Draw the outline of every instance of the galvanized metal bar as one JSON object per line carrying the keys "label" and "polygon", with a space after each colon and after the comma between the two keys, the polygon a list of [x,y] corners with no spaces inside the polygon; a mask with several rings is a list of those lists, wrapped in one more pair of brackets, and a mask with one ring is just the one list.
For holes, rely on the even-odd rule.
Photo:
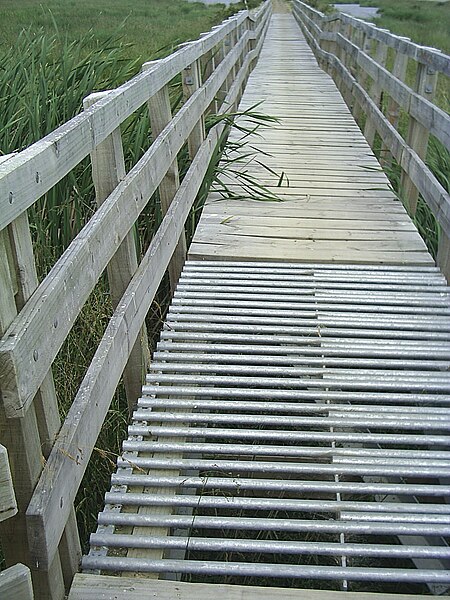
{"label": "galvanized metal bar", "polygon": [[216,489],[236,491],[240,493],[245,490],[270,491],[282,491],[286,493],[329,493],[333,494],[337,491],[343,493],[367,495],[368,494],[381,495],[437,497],[435,498],[450,497],[450,486],[431,484],[388,483],[380,482],[369,483],[357,482],[341,482],[337,484],[333,481],[315,481],[280,479],[276,480],[236,477],[224,477],[206,476],[202,477],[180,476],[155,476],[139,474],[123,474],[119,471],[111,477],[112,485],[123,485],[134,487],[169,488],[173,487],[179,489],[199,488],[201,490]]}
{"label": "galvanized metal bar", "polygon": [[273,301],[280,302],[285,300],[299,304],[312,301],[313,296],[319,303],[334,304],[361,304],[365,303],[379,305],[405,307],[405,306],[436,307],[447,309],[449,302],[447,297],[443,297],[439,294],[434,295],[402,293],[391,294],[387,292],[367,293],[352,291],[343,292],[342,290],[328,293],[312,290],[281,290],[258,288],[249,289],[244,291],[232,290],[228,292],[219,288],[204,286],[203,289],[195,290],[191,289],[187,290],[177,289],[175,299],[191,299],[228,300],[231,304],[234,300]]}
{"label": "galvanized metal bar", "polygon": [[218,414],[166,412],[141,409],[136,411],[133,416],[134,420],[150,423],[201,423],[213,425],[266,425],[270,427],[306,427],[317,428],[333,426],[343,428],[371,428],[387,430],[409,431],[416,430],[421,431],[450,432],[450,420],[426,416],[418,422],[417,418],[401,420],[399,416],[389,420],[385,416],[378,419],[362,416],[362,421],[344,416],[335,418],[326,416],[317,418],[311,417],[303,417],[288,415],[274,415]]}
{"label": "galvanized metal bar", "polygon": [[365,369],[369,368],[407,370],[443,371],[450,368],[450,360],[433,360],[391,359],[321,356],[316,351],[316,356],[301,356],[292,354],[282,355],[282,350],[278,347],[279,355],[260,354],[261,350],[253,347],[253,351],[259,351],[253,354],[221,354],[218,348],[216,353],[200,352],[177,352],[176,349],[168,351],[157,350],[152,357],[156,362],[165,361],[169,363],[186,362],[197,363],[201,362],[233,365],[246,364],[260,365],[262,364],[294,366],[296,365],[329,367],[328,368],[348,367]]}
{"label": "galvanized metal bar", "polygon": [[352,417],[357,417],[360,412],[362,417],[370,416],[374,418],[402,418],[415,414],[420,417],[425,416],[443,417],[450,419],[447,408],[437,407],[409,406],[393,406],[332,404],[328,405],[318,404],[284,403],[273,401],[260,402],[256,401],[248,402],[209,399],[205,400],[189,399],[166,398],[159,396],[158,398],[148,397],[139,398],[138,404],[139,408],[181,408],[222,411],[235,411],[279,413],[300,414],[304,413],[311,414],[340,414],[351,413]]}
{"label": "galvanized metal bar", "polygon": [[450,524],[445,523],[385,522],[374,521],[369,523],[365,522],[323,520],[315,519],[287,519],[279,517],[275,518],[237,517],[209,516],[141,514],[108,512],[102,512],[98,518],[99,524],[112,524],[116,526],[131,527],[156,527],[210,529],[268,531],[286,532],[337,533],[342,532],[367,536],[384,535],[417,535],[446,536],[450,535]]}
{"label": "galvanized metal bar", "polygon": [[105,570],[133,572],[189,573],[207,575],[235,575],[261,577],[340,580],[344,577],[351,580],[370,581],[433,582],[450,582],[450,573],[438,570],[398,569],[377,569],[350,567],[346,568],[336,567],[292,565],[278,564],[203,561],[134,559],[122,557],[93,557],[89,556],[82,559],[82,568],[88,570]]}
{"label": "galvanized metal bar", "polygon": [[[326,361],[330,358],[337,360],[343,360],[345,365],[349,358],[355,367],[366,362],[370,365],[376,366],[385,362],[390,365],[398,364],[400,369],[409,364],[414,368],[418,361],[426,367],[436,365],[444,365],[450,363],[450,345],[430,343],[428,345],[415,343],[406,346],[404,342],[399,344],[397,348],[389,345],[360,343],[327,345],[305,345],[297,347],[290,346],[264,345],[238,344],[190,342],[178,342],[163,339],[157,346],[156,358],[170,352],[177,359],[177,355],[191,354],[195,356],[221,356],[225,357],[231,354],[243,360],[270,356],[271,360],[285,360]],[[327,344],[332,344],[331,340],[327,339]]]}
{"label": "galvanized metal bar", "polygon": [[432,446],[446,447],[450,445],[450,436],[438,435],[409,434],[397,433],[390,434],[382,433],[356,433],[352,431],[340,432],[336,431],[332,434],[328,432],[306,430],[302,431],[245,429],[229,429],[214,427],[176,427],[133,424],[129,428],[129,435],[148,436],[161,436],[191,438],[220,439],[237,439],[275,441],[291,443],[320,442],[336,440],[345,443],[391,444],[395,445]]}
{"label": "galvanized metal bar", "polygon": [[130,439],[124,441],[122,447],[124,451],[150,453],[178,453],[182,452],[191,453],[200,453],[204,455],[215,454],[227,454],[259,456],[310,457],[321,459],[329,459],[336,456],[345,456],[348,461],[355,457],[362,460],[380,457],[385,458],[436,460],[450,460],[450,451],[417,450],[408,448],[404,450],[393,449],[353,447],[343,448],[339,447],[333,448],[326,446],[285,446],[253,444],[234,444],[229,442],[219,444],[199,442],[150,441],[146,440]]}
{"label": "galvanized metal bar", "polygon": [[450,394],[450,381],[426,381],[425,378],[421,381],[406,379],[390,380],[384,379],[380,381],[372,379],[345,377],[330,377],[325,380],[302,378],[293,378],[287,379],[271,377],[259,377],[239,376],[203,375],[152,373],[151,377],[146,380],[152,383],[173,384],[185,383],[194,386],[214,386],[237,387],[257,385],[268,388],[288,388],[292,389],[315,388],[342,389],[360,391],[399,391],[428,392]]}
{"label": "galvanized metal bar", "polygon": [[300,475],[331,475],[338,471],[344,475],[349,475],[390,477],[412,477],[429,478],[450,477],[450,464],[443,466],[427,466],[418,462],[406,465],[401,463],[393,465],[385,464],[380,465],[376,463],[350,464],[343,461],[335,462],[331,464],[295,462],[262,462],[254,460],[188,459],[164,458],[147,458],[135,457],[128,459],[125,453],[117,462],[118,467],[127,467],[131,465],[135,468],[146,470],[185,471],[194,470],[232,474],[249,472],[257,474],[268,474],[273,476],[293,474]]}
{"label": "galvanized metal bar", "polygon": [[[251,296],[245,299],[236,298],[233,304],[236,308],[245,308],[254,309],[267,308],[267,310],[294,310],[299,311],[316,310],[344,312],[348,311],[357,313],[362,312],[374,312],[378,314],[395,312],[399,314],[450,315],[450,308],[445,304],[439,304],[435,306],[423,305],[404,305],[397,303],[393,309],[392,305],[375,304],[342,300],[333,303],[333,297],[328,301],[312,302],[310,297],[297,299],[293,298],[286,300],[274,300],[270,301],[263,298],[259,300],[255,297]],[[229,299],[220,297],[206,298],[198,296],[182,295],[173,298],[172,305],[173,309],[196,307],[208,310],[218,307],[227,308],[231,305]]]}
{"label": "galvanized metal bar", "polygon": [[[441,276],[434,268],[356,267],[205,261],[186,264],[142,394],[112,482],[84,568],[155,573],[237,575],[291,576],[340,581],[345,590],[349,581],[449,582],[450,550],[444,539],[450,532],[450,419],[447,408],[450,403],[450,296]],[[340,566],[309,566],[301,556],[333,557]],[[169,553],[163,560],[131,558],[148,552]],[[170,551],[186,552],[186,560],[170,560]],[[392,569],[378,566],[377,559],[392,559]],[[359,567],[361,557],[375,560],[372,567]],[[279,555],[279,564],[270,564],[273,554]],[[404,568],[406,558],[418,568]],[[404,545],[390,543],[396,536]],[[365,541],[355,544],[351,535]]]}
{"label": "galvanized metal bar", "polygon": [[213,364],[197,362],[178,362],[174,363],[153,361],[150,372],[147,376],[147,380],[151,381],[156,373],[176,371],[178,373],[210,373],[214,374],[227,373],[231,375],[238,374],[250,374],[258,377],[271,375],[275,376],[297,378],[301,376],[318,377],[325,375],[330,378],[344,379],[349,378],[360,380],[376,378],[383,383],[387,381],[420,381],[445,384],[450,382],[450,372],[446,371],[432,372],[420,372],[412,370],[390,370],[335,368],[329,368],[325,371],[323,366],[319,367],[295,366],[279,366],[268,364],[257,365],[249,364]]}
{"label": "galvanized metal bar", "polygon": [[304,500],[299,499],[234,496],[222,495],[194,495],[182,494],[172,495],[126,492],[110,492],[105,495],[106,504],[126,506],[166,506],[200,508],[259,510],[271,510],[301,512],[337,513],[343,511],[364,511],[364,513],[392,513],[409,514],[413,511],[417,514],[450,515],[450,505],[442,504],[432,504],[381,502],[350,501]]}
{"label": "galvanized metal bar", "polygon": [[[270,394],[270,400],[324,401],[328,398],[332,398],[335,403],[342,402],[364,402],[393,404],[412,403],[436,405],[442,404],[447,405],[450,400],[450,394],[441,395],[417,393],[399,392],[395,394],[383,392],[336,391],[318,390],[289,390],[271,389]],[[199,398],[207,396],[215,397],[240,398],[254,399],[259,398],[268,399],[267,389],[241,388],[237,387],[229,388],[224,393],[224,389],[206,385],[195,389],[195,396]],[[193,396],[193,387],[178,385],[147,385],[143,385],[143,394],[150,395]]]}
{"label": "galvanized metal bar", "polygon": [[274,553],[295,555],[300,554],[334,556],[339,552],[343,552],[347,556],[354,556],[400,558],[418,557],[423,558],[450,558],[450,549],[442,546],[431,547],[390,545],[348,544],[324,543],[264,540],[197,537],[155,536],[142,536],[118,534],[92,534],[90,539],[91,546],[106,546],[116,548],[126,547],[131,548],[158,548],[221,552]]}
{"label": "galvanized metal bar", "polygon": [[[446,341],[450,340],[450,332],[430,331],[419,329],[410,331],[403,329],[399,330],[395,328],[373,328],[367,327],[355,328],[341,327],[337,325],[329,326],[318,322],[316,327],[295,325],[289,326],[284,325],[284,332],[294,336],[310,336],[356,338],[366,337],[381,338],[392,338],[394,335],[400,339],[415,339],[420,330],[420,337],[425,340],[439,340]],[[175,329],[180,332],[182,331],[197,332],[232,333],[236,335],[245,334],[279,334],[279,328],[275,325],[248,325],[244,323],[231,324],[227,323],[178,323],[168,320],[164,326],[171,331]]]}
{"label": "galvanized metal bar", "polygon": [[258,268],[271,270],[275,268],[284,270],[299,269],[309,269],[315,272],[321,271],[338,272],[346,272],[351,273],[355,271],[396,273],[431,273],[443,277],[438,267],[432,266],[396,265],[380,265],[374,264],[361,266],[356,264],[334,264],[300,263],[296,262],[240,261],[207,260],[203,261],[189,260],[184,267],[184,271],[201,268],[238,269],[258,269]]}

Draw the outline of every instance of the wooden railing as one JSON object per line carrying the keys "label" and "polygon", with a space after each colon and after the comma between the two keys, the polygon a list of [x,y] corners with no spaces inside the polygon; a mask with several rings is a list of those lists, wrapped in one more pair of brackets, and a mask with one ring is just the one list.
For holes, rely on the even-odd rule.
{"label": "wooden railing", "polygon": [[[204,119],[212,105],[227,113],[237,105],[247,78],[259,52],[269,20],[271,5],[268,1],[255,14],[243,10],[194,42],[185,44],[168,58],[145,64],[140,74],[115,90],[87,97],[84,112],[19,154],[4,159],[0,166],[0,334],[1,442],[9,449],[19,513],[0,527],[1,543],[8,564],[20,562],[32,568],[35,596],[46,600],[61,599],[79,565],[80,549],[73,502],[117,386],[123,374],[129,404],[131,408],[139,395],[148,354],[144,326],[146,315],[167,268],[174,286],[185,259],[184,224],[201,184],[216,145],[225,126],[221,121],[206,134]],[[38,282],[27,215],[27,210],[90,153],[98,210],[65,251],[42,282]],[[106,267],[108,272],[114,312],[66,418],[61,426],[51,367],[77,317]],[[129,173],[125,172],[120,124],[147,102],[154,142]],[[142,260],[138,261],[132,230],[139,215],[157,189],[165,216]],[[181,72],[185,102],[175,115],[171,114],[168,85]],[[180,185],[176,155],[187,142],[192,163]]]}
{"label": "wooden railing", "polygon": [[[439,77],[444,78],[447,89],[450,72],[450,57],[435,49],[423,47],[371,24],[341,13],[327,16],[298,0],[294,0],[293,9],[294,15],[321,66],[333,77],[352,113],[360,121],[362,116],[364,134],[370,145],[374,148],[376,132],[381,138],[380,160],[383,166],[389,165],[393,157],[401,168],[399,192],[411,216],[415,216],[419,194],[430,208],[440,227],[437,261],[444,274],[450,280],[450,196],[425,163],[430,134],[436,137],[446,149],[450,151],[450,116],[433,102]],[[415,62],[415,84],[411,88],[406,82],[410,60]],[[401,112],[408,120],[405,138],[398,130]]]}
{"label": "wooden railing", "polygon": [[[0,574],[0,598],[13,598],[16,600],[33,600],[33,593],[31,581],[31,574],[29,568],[21,564],[16,564],[4,570]],[[7,450],[4,446],[0,445],[0,523],[11,518],[17,514],[17,507]]]}

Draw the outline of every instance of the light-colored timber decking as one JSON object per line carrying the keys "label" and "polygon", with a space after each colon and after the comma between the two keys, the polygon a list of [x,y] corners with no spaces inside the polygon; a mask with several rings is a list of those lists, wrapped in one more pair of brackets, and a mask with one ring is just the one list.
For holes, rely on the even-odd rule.
{"label": "light-colored timber decking", "polygon": [[[450,587],[450,290],[450,194],[427,164],[437,143],[450,152],[450,116],[434,102],[435,92],[450,74],[450,57],[344,14],[326,16],[300,0],[266,0],[256,11],[242,10],[166,57],[143,65],[142,71],[118,87],[85,97],[83,111],[23,151],[0,157],[0,445],[3,480],[0,486],[0,545],[8,568],[0,573],[0,597],[41,600],[98,600],[276,598],[303,600],[413,598],[427,594],[448,595]],[[39,214],[47,193],[83,174],[89,156],[97,209],[40,281],[28,213]],[[75,511],[80,490],[99,472],[93,461],[102,429],[124,418],[110,408],[122,380],[131,421],[87,553],[83,558]],[[77,382],[81,375],[70,348],[81,318],[104,313],[103,277],[106,271],[112,312],[99,342],[87,340],[89,363],[61,423],[59,390],[65,384],[53,379],[53,367]],[[212,189],[190,249],[186,243],[198,214],[197,203],[237,106],[252,127],[250,110],[280,119],[244,138],[234,126],[217,172],[230,193],[224,200]],[[434,238],[437,268],[370,149],[397,173],[400,193],[410,215],[429,210],[440,229]],[[148,106],[152,142],[129,168],[121,131]],[[146,321],[169,283],[171,300],[151,362]],[[278,201],[255,200],[241,181],[254,179]],[[138,229],[163,216],[148,245],[136,243]],[[76,197],[67,189],[73,202],[94,203],[91,192]],[[112,448],[101,456],[110,473]],[[173,111],[174,84],[182,103]]]}
{"label": "light-colored timber decking", "polygon": [[[387,179],[330,77],[320,69],[291,14],[274,14],[257,67],[250,76],[239,110],[244,110],[264,101],[256,110],[276,116],[281,120],[248,140],[263,152],[242,168],[277,193],[283,202],[221,199],[212,192],[205,206],[132,422],[88,556],[83,559],[84,574],[76,577],[71,600],[95,597],[100,589],[105,597],[210,598],[337,598],[334,592],[253,588],[263,580],[270,586],[309,587],[377,591],[444,593],[448,588],[450,552],[444,540],[449,528],[448,453],[450,366],[450,305],[448,288],[402,205],[392,192]],[[216,583],[211,586],[88,575],[93,571]],[[277,188],[276,179],[258,161],[287,176],[290,186]],[[239,194],[239,186],[230,175],[227,182]],[[251,586],[227,588],[227,582]],[[354,598],[372,598],[366,591]]]}
{"label": "light-colored timber decking", "polygon": [[[196,259],[290,260],[304,262],[433,265],[433,261],[423,241],[401,203],[392,191],[388,180],[330,76],[320,69],[292,14],[274,14],[258,63],[250,77],[240,107],[241,111],[255,106],[254,111],[277,117],[280,122],[258,130],[256,134],[246,139],[248,143],[240,152],[247,153],[252,145],[262,151],[239,167],[271,189],[283,202],[244,200],[225,200],[218,194],[211,194],[189,250],[189,258]],[[240,194],[240,187],[230,174],[226,182],[235,193]],[[243,135],[234,129],[229,139],[237,140]],[[286,174],[280,188],[276,186],[282,173]],[[272,175],[265,165],[277,173]]]}

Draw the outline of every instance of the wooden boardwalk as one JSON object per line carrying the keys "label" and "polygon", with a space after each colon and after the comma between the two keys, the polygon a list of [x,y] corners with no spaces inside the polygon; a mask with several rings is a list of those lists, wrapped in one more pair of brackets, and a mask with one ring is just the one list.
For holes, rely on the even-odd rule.
{"label": "wooden boardwalk", "polygon": [[[9,567],[0,574],[0,594],[35,600],[141,599],[278,598],[336,600],[349,591],[354,599],[419,598],[426,594],[448,595],[450,587],[450,415],[450,195],[425,164],[429,135],[450,150],[450,116],[432,102],[439,76],[450,76],[450,57],[345,15],[327,17],[299,0],[292,0],[292,15],[281,0],[272,0],[253,12],[241,11],[164,59],[145,64],[141,72],[118,88],[87,97],[84,111],[22,152],[0,158],[0,468],[4,482],[0,491],[0,542]],[[44,277],[38,280],[27,211],[90,156],[97,210]],[[74,506],[120,381],[124,384],[131,420],[88,552],[82,559]],[[106,270],[114,310],[62,424],[52,369],[79,316]],[[190,248],[186,250],[185,227],[226,126],[223,119],[206,128],[207,119],[237,107],[277,117],[278,121],[252,133],[232,158],[241,157],[222,177],[231,194],[210,193]],[[401,189],[412,215],[421,196],[440,226],[437,267],[372,152],[379,144],[399,166]],[[148,104],[153,142],[127,172],[121,135],[122,124]],[[150,364],[146,319],[167,272],[173,296]],[[158,201],[164,219],[141,255],[135,235],[150,200]],[[246,177],[258,181],[273,199],[255,199],[243,183]],[[174,81],[180,81],[181,107],[172,115],[171,94]],[[410,89],[405,78],[409,61],[415,61],[416,85]],[[408,132],[404,139],[397,130],[399,112],[408,116]],[[186,173],[177,162],[186,150],[190,158]],[[233,127],[229,139],[239,147],[242,135]]]}
{"label": "wooden boardwalk", "polygon": [[[330,77],[320,69],[291,14],[274,14],[258,64],[251,75],[239,108],[245,110],[264,100],[258,110],[279,117],[279,123],[248,138],[261,152],[240,168],[279,195],[281,202],[221,198],[212,192],[201,217],[128,435],[88,556],[83,559],[84,571],[121,572],[221,583],[265,580],[275,587],[280,578],[300,587],[305,580],[326,581],[334,589],[373,590],[373,581],[397,582],[386,590],[422,592],[430,580],[436,592],[446,591],[448,580],[441,558],[450,554],[440,546],[449,518],[439,481],[448,471],[445,433],[450,425],[446,407],[450,385],[450,306],[447,287],[410,218],[392,192],[387,179]],[[119,591],[113,579],[80,576],[71,598],[77,600],[85,590]],[[271,588],[268,597],[334,598],[334,592],[285,592]],[[182,584],[176,590],[190,597],[212,597],[216,590]],[[172,586],[146,584],[140,590],[171,595]],[[276,187],[277,179],[259,161],[288,177],[289,187]],[[230,173],[226,182],[238,196],[246,193]],[[257,591],[253,587],[235,591],[250,599]],[[232,142],[241,135],[233,130]]]}
{"label": "wooden boardwalk", "polygon": [[[250,200],[224,200],[218,193],[210,195],[189,251],[191,259],[242,259],[287,260],[304,262],[432,265],[433,261],[403,206],[392,191],[388,180],[330,76],[320,69],[292,14],[274,14],[258,64],[250,76],[240,107],[243,111],[257,105],[255,110],[279,118],[279,123],[259,130],[241,151],[246,153],[252,145],[262,151],[240,167],[284,201],[279,203]],[[230,174],[226,182],[237,195],[248,195]],[[279,175],[286,174],[282,187],[277,187],[279,177],[270,173],[261,162]],[[243,135],[233,130],[230,139],[237,140]]]}

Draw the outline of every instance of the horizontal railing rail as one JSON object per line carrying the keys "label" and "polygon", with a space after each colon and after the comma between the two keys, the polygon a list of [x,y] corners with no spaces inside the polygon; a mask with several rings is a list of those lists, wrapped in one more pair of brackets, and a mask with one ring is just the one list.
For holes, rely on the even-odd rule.
{"label": "horizontal railing rail", "polygon": [[[421,46],[408,39],[393,34],[374,25],[341,13],[329,17],[299,0],[294,0],[293,11],[296,19],[320,63],[332,76],[356,119],[360,121],[366,138],[372,148],[376,147],[376,133],[381,139],[380,159],[383,166],[390,166],[392,156],[401,168],[399,192],[410,213],[414,218],[420,195],[432,212],[440,227],[437,261],[446,277],[450,279],[450,195],[426,164],[429,136],[433,135],[450,152],[450,115],[433,102],[437,86],[438,76],[447,78],[450,74],[450,57],[436,49]],[[409,59],[415,61],[415,83],[412,88],[406,83]],[[404,138],[399,131],[399,123],[402,113],[408,120],[407,131]]]}
{"label": "horizontal railing rail", "polygon": [[[119,381],[123,375],[130,409],[137,400],[147,359],[145,318],[167,269],[174,287],[185,257],[184,226],[226,124],[222,120],[205,134],[205,117],[215,105],[220,113],[234,111],[262,44],[272,8],[268,1],[256,12],[241,11],[194,42],[187,43],[169,57],[144,65],[142,72],[119,88],[87,98],[83,112],[29,148],[0,163],[0,285],[7,291],[0,304],[0,387],[2,404],[1,429],[9,432],[2,444],[14,448],[12,461],[19,497],[19,512],[14,540],[9,544],[6,531],[0,531],[7,560],[31,565],[36,598],[62,598],[77,568],[80,552],[73,503]],[[39,284],[37,280],[27,210],[90,153],[98,209]],[[107,267],[114,312],[62,427],[50,368],[80,312]],[[147,102],[154,142],[129,172],[125,172],[120,125]],[[154,192],[158,191],[164,217],[142,260],[138,260],[132,228]],[[181,73],[185,102],[174,116],[170,110],[169,83]],[[186,144],[192,161],[181,183],[178,172],[177,155]]]}

